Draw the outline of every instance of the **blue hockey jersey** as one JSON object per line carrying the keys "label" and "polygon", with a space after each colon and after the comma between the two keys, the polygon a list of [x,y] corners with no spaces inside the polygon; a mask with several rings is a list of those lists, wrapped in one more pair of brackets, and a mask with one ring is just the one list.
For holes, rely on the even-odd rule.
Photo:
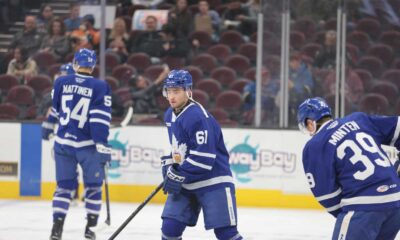
{"label": "blue hockey jersey", "polygon": [[109,85],[104,81],[95,78],[91,76],[80,74],[74,74],[57,78],[54,84],[54,88],[52,94],[52,107],[50,115],[58,119],[58,129],[55,141],[56,144],[60,144],[72,149],[82,148],[94,145],[96,143],[101,143],[106,144],[109,133],[109,129],[111,118],[111,97]]}
{"label": "blue hockey jersey", "polygon": [[171,145],[171,155],[174,162],[179,164],[179,171],[183,172],[185,179],[183,186],[184,191],[198,192],[224,186],[233,186],[233,179],[229,164],[229,155],[225,146],[221,129],[215,118],[211,115],[198,103],[190,102],[177,116],[171,108],[166,111],[164,117],[165,123],[168,129],[169,138]]}
{"label": "blue hockey jersey", "polygon": [[399,149],[400,117],[372,116],[361,113],[354,113],[346,117],[329,121],[323,124],[318,131],[307,143],[303,151],[303,160],[304,170],[314,196],[329,212],[335,216],[342,211],[376,211],[400,207],[400,180],[386,153],[382,150],[381,145],[391,145]]}

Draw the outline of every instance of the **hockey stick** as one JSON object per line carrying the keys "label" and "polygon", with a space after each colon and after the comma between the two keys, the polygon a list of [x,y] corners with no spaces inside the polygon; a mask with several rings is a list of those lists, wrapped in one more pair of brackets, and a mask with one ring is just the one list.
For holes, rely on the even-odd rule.
{"label": "hockey stick", "polygon": [[111,128],[115,128],[126,127],[128,125],[132,118],[133,114],[133,108],[131,105],[128,109],[128,110],[122,121],[118,124],[111,127]]}
{"label": "hockey stick", "polygon": [[163,182],[161,182],[157,187],[136,209],[124,222],[112,235],[108,240],[112,240],[116,238],[118,235],[126,226],[141,210],[155,195],[159,192],[163,185]]}
{"label": "hockey stick", "polygon": [[105,177],[104,181],[105,187],[106,198],[106,202],[107,218],[105,222],[109,227],[111,223],[110,214],[110,202],[109,193],[108,176],[108,167],[107,163],[104,167]]}

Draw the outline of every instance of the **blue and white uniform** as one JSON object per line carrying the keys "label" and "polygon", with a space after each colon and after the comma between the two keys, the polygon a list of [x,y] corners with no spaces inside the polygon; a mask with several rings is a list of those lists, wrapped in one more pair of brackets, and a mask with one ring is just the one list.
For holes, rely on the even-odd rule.
{"label": "blue and white uniform", "polygon": [[[77,165],[81,165],[85,191],[85,204],[88,222],[85,234],[86,239],[92,239],[93,232],[88,229],[96,225],[101,206],[102,185],[104,178],[104,164],[110,160],[111,149],[107,146],[111,116],[111,90],[106,82],[86,74],[87,69],[93,69],[96,62],[96,57],[94,51],[86,49],[81,49],[75,54],[74,65],[77,69],[77,73],[56,78],[52,94],[52,106],[49,118],[56,118],[58,122],[58,127],[55,139],[54,149],[55,155],[57,188],[53,198],[53,222],[63,222],[68,211],[73,191],[77,185]],[[52,239],[60,239],[58,235],[52,231]],[[85,71],[80,71],[81,67]]]}
{"label": "blue and white uniform", "polygon": [[209,191],[216,188],[233,186],[233,179],[229,164],[229,155],[225,146],[223,136],[220,128],[215,118],[208,113],[202,106],[194,102],[190,102],[177,116],[170,107],[167,111],[164,117],[168,132],[171,148],[171,154],[176,163],[180,164],[180,170],[183,171],[186,178],[182,186],[184,191],[193,192]]}
{"label": "blue and white uniform", "polygon": [[[394,239],[400,228],[400,180],[395,169],[381,145],[390,145],[399,149],[400,117],[372,116],[357,112],[343,118],[326,121],[306,144],[303,151],[303,159],[304,170],[312,191],[317,200],[326,208],[328,212],[337,218],[333,239]],[[300,106],[299,112],[314,108],[317,112],[327,106],[312,99]],[[306,118],[319,121],[311,116]],[[361,228],[365,228],[361,231],[357,231]]]}
{"label": "blue and white uniform", "polygon": [[54,85],[53,96],[53,103],[51,111],[54,115],[59,117],[59,126],[55,140],[56,144],[62,145],[72,151],[94,145],[98,143],[106,144],[108,141],[109,129],[111,118],[111,92],[110,88],[106,82],[87,75],[78,74],[63,76],[57,79]]}
{"label": "blue and white uniform", "polygon": [[[195,226],[201,209],[203,212],[206,229],[214,229],[217,239],[230,240],[238,240],[243,239],[237,230],[237,218],[235,188],[229,164],[229,155],[225,145],[221,129],[214,117],[199,104],[190,98],[183,108],[178,112],[171,108],[166,111],[164,117],[165,123],[168,129],[168,133],[171,146],[171,154],[163,158],[164,191],[169,193],[162,215],[163,222],[162,229],[162,240],[181,240],[183,232],[186,226]],[[190,74],[186,71],[180,70],[173,70],[168,76],[164,83],[164,94],[168,88],[184,88],[189,95],[192,82]]]}

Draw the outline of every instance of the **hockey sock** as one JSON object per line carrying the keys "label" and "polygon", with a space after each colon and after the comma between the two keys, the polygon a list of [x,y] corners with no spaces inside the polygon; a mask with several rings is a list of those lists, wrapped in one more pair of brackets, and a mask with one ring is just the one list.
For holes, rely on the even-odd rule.
{"label": "hockey sock", "polygon": [[237,230],[237,226],[228,226],[230,227],[226,227],[218,228],[214,229],[215,236],[216,236],[218,240],[241,240],[243,239],[241,235],[239,234]]}
{"label": "hockey sock", "polygon": [[[87,184],[85,187],[85,191],[84,195],[85,197],[85,207],[88,215],[96,215],[98,216],[100,213],[101,205],[102,201],[101,198],[102,194],[101,183],[100,184],[96,183],[97,184]],[[97,223],[97,218],[96,219],[96,225]]]}
{"label": "hockey sock", "polygon": [[72,180],[64,180],[66,181],[61,181],[57,182],[57,187],[55,192],[53,196],[53,200],[52,204],[53,208],[53,221],[57,221],[55,220],[60,218],[64,219],[68,211],[70,203],[71,202],[73,189],[75,188],[75,182]]}
{"label": "hockey sock", "polygon": [[185,230],[186,226],[185,224],[174,219],[167,218],[163,218],[162,229],[162,240],[181,240],[182,238],[183,231]]}

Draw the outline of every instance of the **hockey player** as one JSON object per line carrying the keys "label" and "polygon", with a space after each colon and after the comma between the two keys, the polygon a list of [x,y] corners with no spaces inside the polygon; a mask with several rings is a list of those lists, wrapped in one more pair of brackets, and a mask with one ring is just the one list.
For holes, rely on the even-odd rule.
{"label": "hockey player", "polygon": [[378,116],[372,116],[358,112],[339,119],[332,119],[331,109],[322,98],[311,98],[306,100],[299,106],[297,118],[300,129],[310,134],[312,138],[306,144],[303,151],[303,162],[305,174],[310,185],[311,190],[318,201],[336,218],[336,222],[332,239],[351,240],[370,240],[381,239],[390,240],[395,238],[400,229],[400,181],[395,169],[381,145],[391,145],[399,149],[400,145],[399,135],[400,123],[400,117]]}
{"label": "hockey player", "polygon": [[168,131],[171,148],[171,155],[162,158],[164,182],[163,190],[168,196],[162,215],[162,240],[177,240],[181,239],[186,226],[195,226],[201,209],[202,210],[206,229],[213,229],[217,239],[226,240],[238,240],[243,239],[237,229],[237,219],[235,189],[229,163],[229,155],[225,146],[223,137],[220,127],[214,117],[207,112],[203,107],[192,99],[192,77],[186,70],[172,70],[164,81],[163,94],[168,100],[171,106],[165,113],[164,118]]}
{"label": "hockey player", "polygon": [[[44,96],[38,109],[42,109],[37,111],[40,112],[44,112],[46,108],[47,116],[47,120],[42,123],[42,139],[47,140],[49,140],[50,136],[54,136],[54,133],[56,125],[58,121],[58,116],[55,115],[51,110],[52,102],[52,98],[50,93]],[[56,75],[55,73],[54,80],[55,80],[59,77],[74,74],[75,72],[72,63],[67,63],[60,66],[59,71]],[[73,199],[72,204],[78,205],[77,204],[77,203],[79,196],[79,184],[77,184],[77,186],[73,193]],[[79,178],[79,176],[76,177]]]}
{"label": "hockey player", "polygon": [[85,195],[85,207],[87,211],[87,223],[84,234],[86,239],[95,239],[95,234],[91,228],[96,226],[101,206],[102,183],[104,178],[104,166],[111,158],[111,150],[107,141],[111,116],[111,103],[110,88],[106,82],[94,78],[90,75],[96,63],[96,56],[94,51],[86,49],[81,49],[74,55],[73,66],[77,74],[64,76],[57,79],[54,85],[52,107],[51,111],[54,116],[58,116],[58,129],[55,138],[54,150],[55,154],[57,187],[53,199],[53,226],[50,239],[55,240],[61,239],[64,221],[69,207],[73,192],[77,184],[77,163],[82,167]]}

